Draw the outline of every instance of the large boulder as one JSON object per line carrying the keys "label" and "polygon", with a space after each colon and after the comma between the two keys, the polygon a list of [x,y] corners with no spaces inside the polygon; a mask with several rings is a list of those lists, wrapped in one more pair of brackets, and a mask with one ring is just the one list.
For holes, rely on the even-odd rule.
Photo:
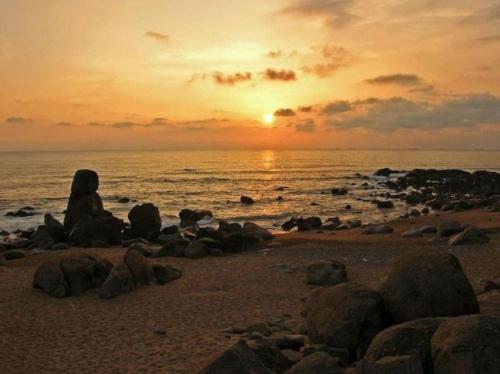
{"label": "large boulder", "polygon": [[317,285],[328,285],[332,286],[347,281],[347,276],[346,269],[345,265],[337,261],[317,261],[308,265],[306,271],[306,280],[308,284]]}
{"label": "large boulder", "polygon": [[379,291],[394,323],[399,323],[411,320],[429,317],[458,316],[458,315],[479,313],[479,306],[475,294],[459,262],[455,256],[445,253],[427,251],[407,254],[399,258],[393,266],[386,280]]}
{"label": "large boulder", "polygon": [[110,299],[119,295],[127,293],[134,289],[134,283],[132,275],[129,268],[125,264],[121,263],[122,264],[115,265],[99,290],[99,297],[103,299]]}
{"label": "large boulder", "polygon": [[47,262],[38,267],[34,275],[33,283],[33,287],[40,289],[51,296],[57,298],[62,298],[70,294],[70,290],[69,286],[61,269],[57,264],[51,262]]}
{"label": "large boulder", "polygon": [[297,218],[295,222],[299,231],[306,231],[316,229],[320,229],[322,226],[322,222],[320,218],[318,217],[309,217],[307,218]]}
{"label": "large boulder", "polygon": [[182,273],[181,271],[169,265],[153,264],[152,267],[156,281],[159,285],[163,285],[177,279],[181,277]]}
{"label": "large boulder", "polygon": [[232,346],[213,362],[200,372],[200,374],[218,374],[222,373],[255,374],[270,374],[273,372],[267,368],[252,349],[248,345],[245,341],[240,341]]}
{"label": "large boulder", "polygon": [[33,238],[33,241],[39,249],[52,249],[56,242],[52,236],[49,231],[48,226],[44,225],[39,225],[41,226],[38,226],[36,231],[33,235],[32,240]]}
{"label": "large boulder", "polygon": [[339,374],[343,373],[343,369],[339,365],[339,360],[334,358],[329,354],[325,352],[320,351],[309,355],[290,368],[285,374],[303,374],[320,373]]}
{"label": "large boulder", "polygon": [[81,169],[76,172],[73,178],[71,189],[71,194],[89,194],[93,193],[97,191],[99,186],[99,180],[98,175],[95,171],[86,169]]}
{"label": "large boulder", "polygon": [[56,243],[63,242],[65,242],[67,238],[66,233],[65,233],[63,224],[53,217],[50,213],[46,213],[44,217],[44,223],[48,233]]}
{"label": "large boulder", "polygon": [[500,317],[481,315],[471,315],[452,318],[441,324],[432,338],[431,345],[434,367],[434,374],[452,374],[456,373],[479,374],[494,374],[499,373],[500,363]]}
{"label": "large boulder", "polygon": [[216,255],[222,253],[219,247],[219,243],[212,239],[208,238],[202,238],[194,241],[189,244],[185,249],[185,257],[189,258],[194,259],[205,257],[211,255]]}
{"label": "large boulder", "polygon": [[307,327],[311,343],[326,344],[333,347],[348,349],[353,359],[362,356],[373,338],[385,327],[383,302],[379,294],[372,289],[353,282],[346,282],[317,293],[311,303],[310,310],[307,314]]}
{"label": "large boulder", "polygon": [[213,217],[213,213],[211,211],[207,210],[198,210],[184,209],[179,212],[180,224],[181,227],[187,227],[195,225],[198,221],[202,220],[205,217]]}
{"label": "large boulder", "polygon": [[448,242],[450,246],[462,245],[479,244],[487,244],[490,240],[488,236],[481,230],[475,227],[470,226],[462,232],[455,235],[450,238]]}
{"label": "large boulder", "polygon": [[437,234],[442,237],[449,237],[459,233],[463,231],[464,227],[458,222],[454,221],[448,221],[440,224],[438,226],[437,230]]}
{"label": "large boulder", "polygon": [[437,329],[446,319],[444,318],[427,318],[407,322],[393,326],[380,332],[372,341],[364,357],[364,361],[375,362],[385,357],[392,356],[410,355],[417,356],[426,372],[432,372],[431,338]]}
{"label": "large boulder", "polygon": [[137,205],[133,207],[128,216],[131,226],[133,233],[137,236],[146,238],[149,233],[159,231],[162,223],[160,213],[158,208],[150,203],[146,203],[148,204]]}
{"label": "large boulder", "polygon": [[69,242],[76,246],[87,247],[93,246],[93,243],[105,243],[109,245],[119,245],[121,242],[121,234],[124,224],[122,220],[115,217],[109,212],[103,210],[100,215],[96,216],[87,215],[80,217],[80,219],[69,233]]}
{"label": "large boulder", "polygon": [[70,256],[62,259],[59,266],[68,282],[70,289],[71,295],[77,296],[90,289],[95,288],[99,288],[104,282],[112,268],[112,264],[106,260],[90,256]]}

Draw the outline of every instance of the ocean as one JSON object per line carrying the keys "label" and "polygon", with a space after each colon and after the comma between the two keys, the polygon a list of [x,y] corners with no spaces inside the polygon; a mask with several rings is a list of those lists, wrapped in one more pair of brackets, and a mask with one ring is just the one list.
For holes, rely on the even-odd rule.
{"label": "ocean", "polygon": [[[11,230],[18,228],[27,228],[42,224],[44,212],[49,212],[62,221],[74,172],[78,169],[89,168],[98,172],[100,179],[99,191],[106,209],[125,220],[129,211],[136,203],[151,202],[159,207],[165,225],[178,222],[178,212],[184,208],[212,210],[215,217],[208,225],[220,219],[239,222],[252,221],[272,229],[293,216],[319,216],[324,219],[337,216],[343,219],[360,219],[364,222],[378,222],[398,217],[406,209],[404,204],[396,201],[396,210],[381,210],[371,203],[372,194],[385,191],[375,178],[364,180],[355,176],[356,173],[371,176],[375,170],[385,167],[400,170],[419,168],[458,168],[472,171],[482,169],[500,172],[500,151],[428,151],[416,150],[372,151],[351,150],[221,151],[96,151],[74,152],[24,152],[0,153],[0,229]],[[37,214],[31,217],[21,218],[5,217],[6,213],[26,206],[35,207]],[[344,196],[332,196],[329,191],[334,187],[346,187],[350,192]],[[242,206],[239,201],[241,195],[251,196],[257,202],[249,206]],[[124,204],[118,202],[117,197],[129,197],[132,202]],[[363,188],[365,182],[375,186],[375,190]],[[347,204],[353,205],[351,210],[345,209]],[[283,201],[277,201],[278,196],[282,196]]]}

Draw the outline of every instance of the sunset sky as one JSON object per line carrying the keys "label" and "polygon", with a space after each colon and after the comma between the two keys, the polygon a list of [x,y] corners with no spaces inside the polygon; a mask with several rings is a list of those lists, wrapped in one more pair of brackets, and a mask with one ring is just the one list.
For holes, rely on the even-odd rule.
{"label": "sunset sky", "polygon": [[229,0],[1,0],[0,5],[0,150],[246,148],[433,148],[500,149],[500,0],[255,0],[246,2]]}

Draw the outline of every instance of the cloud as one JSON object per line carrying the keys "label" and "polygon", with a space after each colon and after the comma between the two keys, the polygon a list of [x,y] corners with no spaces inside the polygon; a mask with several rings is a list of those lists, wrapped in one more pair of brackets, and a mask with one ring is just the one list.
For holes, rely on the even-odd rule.
{"label": "cloud", "polygon": [[317,127],[316,123],[311,119],[304,119],[306,120],[302,120],[297,123],[296,122],[295,129],[298,133],[299,132],[311,133],[316,131]]}
{"label": "cloud", "polygon": [[234,85],[238,83],[247,81],[252,80],[252,73],[248,72],[240,72],[233,74],[229,74],[225,75],[219,72],[215,72],[217,73],[213,73],[212,77],[213,77],[215,83],[221,85]]}
{"label": "cloud", "polygon": [[325,25],[333,29],[340,29],[350,25],[357,20],[361,18],[350,11],[351,6],[355,3],[355,0],[295,0],[293,3],[279,12],[280,14],[292,16],[300,16],[320,19],[324,21]]}
{"label": "cloud", "polygon": [[281,49],[276,49],[278,50],[273,50],[268,52],[266,55],[267,57],[272,59],[285,58],[290,58],[296,56],[297,52],[298,51],[294,50],[288,52]]}
{"label": "cloud", "polygon": [[295,116],[296,114],[294,110],[289,108],[283,108],[279,109],[274,112],[274,116],[279,117],[288,117]]}
{"label": "cloud", "polygon": [[500,35],[489,35],[491,36],[486,36],[478,38],[475,39],[474,42],[485,43],[493,43],[500,42]]}
{"label": "cloud", "polygon": [[352,110],[353,108],[352,104],[348,101],[341,100],[337,101],[331,102],[324,107],[322,108],[321,113],[325,115],[327,115],[341,113],[347,112]]}
{"label": "cloud", "polygon": [[414,101],[402,98],[381,99],[373,100],[369,104],[362,101],[352,102],[356,110],[343,115],[329,116],[325,124],[339,129],[363,128],[383,132],[390,132],[402,129],[421,129],[434,130],[450,128],[470,128],[482,125],[500,125],[500,98],[489,94],[472,94],[467,96],[452,99],[437,103]]}
{"label": "cloud", "polygon": [[278,70],[270,68],[268,68],[264,73],[264,79],[266,80],[277,81],[296,81],[297,79],[296,73],[292,70]]}
{"label": "cloud", "polygon": [[170,40],[169,35],[158,32],[152,31],[147,31],[144,35],[145,37],[153,39],[162,42],[166,42]]}
{"label": "cloud", "polygon": [[393,74],[389,75],[383,75],[373,78],[365,80],[366,83],[374,85],[390,85],[413,86],[420,85],[424,82],[420,77],[414,74]]}
{"label": "cloud", "polygon": [[354,60],[354,56],[344,48],[342,47],[330,44],[328,45],[317,47],[313,47],[313,50],[319,52],[323,61],[319,63],[302,66],[302,71],[307,74],[311,74],[315,75],[319,78],[327,78],[333,76],[336,71],[342,68],[350,66]]}
{"label": "cloud", "polygon": [[9,124],[18,125],[26,124],[30,124],[34,122],[34,120],[30,118],[20,117],[9,117],[5,119],[5,123]]}
{"label": "cloud", "polygon": [[311,106],[299,106],[297,110],[304,113],[309,113],[313,111],[315,109]]}

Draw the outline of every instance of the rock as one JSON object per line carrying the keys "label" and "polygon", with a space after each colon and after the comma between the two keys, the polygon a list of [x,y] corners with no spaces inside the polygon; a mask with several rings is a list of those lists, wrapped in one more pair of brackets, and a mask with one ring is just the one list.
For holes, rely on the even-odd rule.
{"label": "rock", "polygon": [[66,250],[72,248],[66,243],[57,243],[52,246],[52,250]]}
{"label": "rock", "polygon": [[287,371],[286,370],[286,374],[305,374],[320,373],[339,374],[344,373],[342,369],[339,365],[339,361],[331,356],[325,352],[317,352],[312,354],[311,354],[304,358]]}
{"label": "rock", "polygon": [[164,227],[161,231],[161,233],[166,235],[170,235],[178,233],[179,229],[178,226],[174,225]]}
{"label": "rock", "polygon": [[131,225],[131,229],[136,236],[145,238],[150,232],[156,231],[160,231],[162,222],[158,208],[152,204],[148,203],[147,204],[139,205],[134,206],[128,215],[129,220]]}
{"label": "rock", "polygon": [[215,240],[208,238],[202,238],[196,240],[192,242],[186,247],[185,252],[185,257],[189,258],[194,259],[205,257],[209,255],[213,249],[217,249],[220,245]]}
{"label": "rock", "polygon": [[220,220],[219,223],[219,231],[222,231],[228,233],[228,234],[233,233],[240,233],[242,230],[242,226],[238,223],[228,223],[228,222],[224,220]]}
{"label": "rock", "polygon": [[388,177],[392,174],[399,173],[401,172],[396,170],[392,170],[389,168],[381,168],[383,169],[378,169],[378,170],[374,172],[374,176],[381,176]]}
{"label": "rock", "polygon": [[334,188],[331,190],[331,194],[335,196],[339,196],[346,195],[348,192],[349,191],[345,188]]}
{"label": "rock", "polygon": [[157,252],[153,253],[153,257],[165,257],[169,256],[178,257],[184,257],[187,246],[192,242],[184,237],[177,236],[165,243],[163,247]]}
{"label": "rock", "polygon": [[62,271],[58,265],[54,263],[48,262],[38,267],[34,275],[33,283],[33,287],[40,289],[51,296],[57,298],[63,298],[70,295],[70,289],[68,284]]}
{"label": "rock", "polygon": [[65,233],[63,224],[61,223],[50,214],[46,213],[44,217],[44,223],[50,237],[57,243],[61,242],[65,242],[67,238],[66,233]]}
{"label": "rock", "polygon": [[251,342],[249,346],[252,350],[258,357],[265,367],[273,372],[282,373],[289,368],[291,364],[288,359],[284,356],[279,348],[274,345],[272,341],[262,339],[256,342]]}
{"label": "rock", "polygon": [[207,210],[198,210],[184,209],[179,212],[180,222],[180,226],[183,227],[188,227],[194,225],[205,217],[213,217],[213,213],[211,211]]}
{"label": "rock", "polygon": [[449,237],[453,235],[457,234],[463,231],[464,228],[462,226],[459,222],[454,221],[450,221],[448,222],[444,222],[438,225],[437,232],[439,236],[444,237]]}
{"label": "rock", "polygon": [[126,197],[119,197],[117,201],[118,203],[122,204],[126,204],[130,202],[130,198]]}
{"label": "rock", "polygon": [[401,236],[401,237],[408,238],[418,237],[422,237],[423,235],[419,228],[415,228],[415,229],[408,230],[402,233]]}
{"label": "rock", "polygon": [[285,335],[271,338],[274,345],[281,349],[285,349],[298,350],[305,345],[306,341],[306,336],[299,334],[294,335]]}
{"label": "rock", "polygon": [[386,280],[381,287],[380,292],[393,321],[398,323],[421,318],[451,316],[479,313],[479,306],[475,294],[457,258],[451,254],[427,251],[407,254],[400,257],[393,266]]}
{"label": "rock", "polygon": [[181,277],[182,273],[181,271],[172,267],[168,265],[153,264],[152,267],[156,280],[159,285],[163,285],[177,279]]}
{"label": "rock", "polygon": [[425,225],[421,227],[420,226],[419,231],[423,234],[432,234],[437,233],[437,228],[433,226],[427,225]]}
{"label": "rock", "polygon": [[383,201],[377,200],[376,203],[378,208],[381,209],[390,209],[394,208],[394,203],[390,200],[381,200]]}
{"label": "rock", "polygon": [[24,251],[20,250],[6,250],[8,251],[4,251],[2,254],[6,260],[11,260],[24,258],[26,257],[26,253]]}
{"label": "rock", "polygon": [[125,264],[121,263],[122,264],[115,265],[99,290],[99,297],[103,299],[110,299],[119,295],[127,293],[134,289],[134,283],[132,275],[129,269]]}
{"label": "rock", "polygon": [[68,283],[71,295],[78,296],[84,292],[92,288],[99,288],[104,282],[111,270],[112,264],[105,260],[97,257],[87,256],[73,256],[62,259],[59,266],[61,269]]}
{"label": "rock", "polygon": [[425,372],[432,372],[431,338],[440,325],[447,318],[425,318],[411,321],[393,326],[380,332],[372,341],[363,359],[365,361],[375,362],[385,357],[390,356],[415,355],[418,358]]}
{"label": "rock", "polygon": [[254,202],[253,198],[246,196],[241,196],[240,198],[240,202],[245,205],[249,205],[254,204]]}
{"label": "rock", "polygon": [[434,364],[434,374],[470,373],[495,374],[499,372],[500,364],[500,317],[481,315],[471,315],[452,318],[441,324],[433,336],[431,341],[432,353]]}
{"label": "rock", "polygon": [[112,245],[119,245],[121,242],[121,232],[124,225],[122,220],[115,217],[109,212],[103,211],[97,216],[83,216],[74,226],[69,235],[69,242],[76,246],[85,247],[89,247],[96,244],[97,241],[102,242],[107,246]]}
{"label": "rock", "polygon": [[369,225],[364,227],[361,233],[366,235],[381,234],[389,234],[393,232],[395,230],[390,226],[382,224],[377,224],[379,225]]}
{"label": "rock", "polygon": [[295,350],[287,349],[282,349],[280,352],[286,359],[292,365],[300,361],[303,357],[303,355],[299,352]]}
{"label": "rock", "polygon": [[470,226],[462,232],[450,237],[448,244],[451,246],[461,245],[480,244],[487,244],[490,240],[488,236],[481,230],[472,226]]}
{"label": "rock", "polygon": [[[92,240],[91,244],[90,242],[90,247],[95,248],[109,248],[112,246],[106,242],[106,241],[98,239],[94,239],[96,240]],[[116,240],[114,244],[117,244]]]}
{"label": "rock", "polygon": [[314,229],[320,229],[322,226],[322,222],[320,218],[318,217],[309,217],[307,218],[300,218],[296,219],[296,224],[298,228],[298,231],[306,231]]}
{"label": "rock", "polygon": [[8,217],[13,217],[22,218],[32,216],[36,215],[35,214],[35,212],[30,210],[22,209],[20,209],[16,211],[11,211],[6,213],[5,216]]}
{"label": "rock", "polygon": [[500,289],[500,276],[496,276],[496,277],[486,281],[483,287],[484,291],[496,290]]}
{"label": "rock", "polygon": [[33,237],[33,241],[39,249],[52,249],[55,244],[55,241],[51,234],[50,235],[49,229],[46,225],[42,225],[38,227]]}
{"label": "rock", "polygon": [[326,289],[313,298],[310,311],[307,315],[307,323],[309,336],[311,343],[326,344],[333,347],[348,349],[352,358],[361,357],[374,337],[384,328],[384,311],[382,299],[378,293],[372,289],[353,282],[347,282]]}
{"label": "rock", "polygon": [[124,257],[124,262],[129,269],[132,276],[134,287],[138,287],[151,284],[154,279],[154,275],[153,270],[148,264],[146,259],[143,254],[136,250],[127,250],[127,251]]}
{"label": "rock", "polygon": [[273,235],[269,230],[265,229],[258,225],[254,223],[250,222],[245,222],[242,229],[242,234],[248,236],[255,236],[265,241],[271,240],[273,237]]}
{"label": "rock", "polygon": [[375,362],[363,361],[361,365],[361,372],[364,374],[425,374],[418,357],[411,355],[402,355],[400,356],[387,356]]}
{"label": "rock", "polygon": [[7,261],[7,260],[4,255],[0,253],[0,266],[5,265],[6,265]]}
{"label": "rock", "polygon": [[153,253],[157,252],[156,251],[152,246],[144,243],[139,242],[135,242],[128,247],[129,250],[135,250],[139,252],[146,257],[152,257]]}
{"label": "rock", "polygon": [[346,281],[347,277],[346,269],[345,265],[339,262],[335,261],[319,261],[311,263],[307,266],[306,275],[306,279],[308,284],[325,286],[328,285],[333,286]]}
{"label": "rock", "polygon": [[297,226],[297,219],[294,217],[290,219],[282,224],[281,226],[284,231],[289,231],[293,229],[293,228]]}
{"label": "rock", "polygon": [[218,374],[222,373],[255,374],[271,374],[272,372],[266,367],[253,350],[249,348],[248,344],[245,341],[241,340],[227,350],[213,362],[201,371],[199,374]]}
{"label": "rock", "polygon": [[99,216],[104,210],[102,201],[97,191],[99,184],[97,173],[91,170],[78,170],[75,174],[73,180],[69,199],[64,221],[64,230],[69,233],[73,228],[82,218],[90,216]]}

